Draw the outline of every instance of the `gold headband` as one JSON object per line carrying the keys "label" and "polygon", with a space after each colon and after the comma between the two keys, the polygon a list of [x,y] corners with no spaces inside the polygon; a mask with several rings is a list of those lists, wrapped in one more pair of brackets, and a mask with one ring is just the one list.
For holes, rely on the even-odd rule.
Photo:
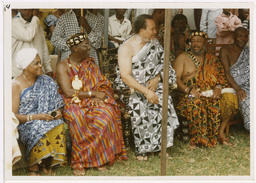
{"label": "gold headband", "polygon": [[192,32],[190,36],[190,40],[193,38],[191,37],[198,36],[202,37],[206,39],[208,38],[208,37],[207,33],[206,33],[202,31],[194,31],[196,32]]}
{"label": "gold headband", "polygon": [[88,38],[87,34],[80,34],[78,35],[73,37],[73,36],[66,41],[66,43],[68,46],[70,48],[75,45],[78,45],[79,44]]}

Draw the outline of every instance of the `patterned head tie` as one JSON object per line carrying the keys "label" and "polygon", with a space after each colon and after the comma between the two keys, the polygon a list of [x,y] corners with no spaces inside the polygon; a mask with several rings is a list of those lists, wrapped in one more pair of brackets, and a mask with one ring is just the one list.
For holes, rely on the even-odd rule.
{"label": "patterned head tie", "polygon": [[204,38],[207,39],[208,37],[207,33],[206,33],[202,31],[194,31],[196,32],[192,32],[190,36],[190,40],[195,36],[199,36]]}
{"label": "patterned head tie", "polygon": [[88,38],[87,34],[83,33],[78,33],[74,35],[69,38],[66,42],[66,43],[68,46],[70,48],[75,45],[77,45],[84,41],[84,40],[88,39]]}

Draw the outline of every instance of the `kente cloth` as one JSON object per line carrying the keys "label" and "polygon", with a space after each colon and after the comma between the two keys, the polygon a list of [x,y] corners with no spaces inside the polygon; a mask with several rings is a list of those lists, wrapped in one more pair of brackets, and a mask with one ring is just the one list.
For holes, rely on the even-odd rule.
{"label": "kente cloth", "polygon": [[230,69],[230,73],[232,77],[233,77],[235,81],[240,87],[242,89],[245,91],[247,96],[246,97],[243,101],[239,101],[239,108],[243,117],[245,129],[250,130],[250,77],[249,52],[249,48],[246,46],[242,51],[236,63],[231,66]]}
{"label": "kente cloth", "polygon": [[[138,92],[131,94],[129,98],[129,112],[131,116],[132,131],[134,136],[135,150],[137,154],[141,154],[151,152],[156,152],[161,150],[162,116],[163,90],[163,85],[162,81],[160,81],[157,89],[155,93],[156,93],[159,99],[159,104],[153,104],[148,101],[144,95]],[[160,74],[163,76],[163,66],[164,54],[163,49],[159,42],[155,39],[147,43],[132,59],[132,74],[136,81],[145,86],[147,82],[155,77]],[[168,109],[167,132],[167,147],[173,146],[173,141],[174,131],[179,125],[178,119],[174,108],[171,96],[168,96]],[[174,86],[176,83],[176,74],[170,63],[169,68],[169,85]],[[119,70],[116,70],[119,72],[115,81],[119,89],[127,87],[122,81],[121,79]]]}
{"label": "kente cloth", "polygon": [[[220,99],[215,99],[211,97],[207,97],[203,96],[196,98],[190,95],[183,95],[177,106],[177,114],[189,122],[190,144],[193,145],[202,145],[207,147],[211,147],[217,145],[218,132],[221,120]],[[188,87],[193,87],[201,90],[200,92],[213,89],[218,85],[225,85],[225,79],[219,73],[217,62],[217,57],[213,55],[207,53],[205,56],[204,63],[198,61],[193,59],[189,53],[188,55],[194,62],[198,70],[194,78],[184,81],[184,84]]]}
{"label": "kente cloth", "polygon": [[69,69],[70,83],[76,74],[82,82],[83,85],[80,91],[88,92],[91,91],[100,91],[106,93],[105,105],[99,106],[92,105],[92,97],[80,98],[81,102],[79,103],[72,103],[72,99],[63,95],[64,100],[66,104],[63,111],[64,117],[69,126],[72,142],[71,163],[71,167],[74,169],[84,167],[84,168],[99,167],[112,162],[117,158],[125,160],[128,159],[126,150],[123,139],[121,123],[121,115],[116,102],[113,97],[113,92],[110,81],[102,74],[92,58],[88,58],[81,63],[80,66],[73,66]]}
{"label": "kente cloth", "polygon": [[[64,106],[63,100],[61,96],[58,92],[58,87],[52,78],[46,75],[40,75],[37,79],[33,86],[27,88],[22,91],[20,97],[19,114],[30,115],[36,114],[47,113],[58,109]],[[42,138],[44,137],[47,132],[65,122],[61,119],[49,121],[43,120],[34,120],[28,121],[19,125],[18,128],[20,139],[26,148],[26,157],[28,158],[31,150],[38,142]]]}
{"label": "kente cloth", "polygon": [[32,149],[30,153],[29,164],[30,167],[36,164],[40,164],[41,163],[43,159],[45,159],[49,157],[54,157],[50,160],[49,165],[52,166],[59,165],[63,165],[67,163],[66,151],[66,144],[64,128],[64,124],[61,124],[46,133],[38,142]]}

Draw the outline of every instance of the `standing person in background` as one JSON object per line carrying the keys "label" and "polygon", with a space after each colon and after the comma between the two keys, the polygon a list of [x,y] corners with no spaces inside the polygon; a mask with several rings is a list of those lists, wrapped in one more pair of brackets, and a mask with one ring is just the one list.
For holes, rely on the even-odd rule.
{"label": "standing person in background", "polygon": [[57,22],[59,18],[64,12],[66,10],[62,9],[57,9],[59,10],[56,10],[52,12],[51,12],[46,16],[44,20],[44,24],[46,25],[45,31],[46,33],[46,40],[48,48],[50,54],[58,54],[57,51],[51,43],[50,41],[52,36],[52,34],[56,26]]}
{"label": "standing person in background", "polygon": [[216,40],[216,44],[232,44],[234,41],[234,31],[237,27],[241,27],[242,25],[241,20],[235,15],[233,15],[231,9],[223,9],[223,13],[216,17],[216,18],[215,22],[217,27]]}
{"label": "standing person in background", "polygon": [[88,38],[90,42],[91,47],[90,56],[94,58],[97,65],[99,65],[99,62],[96,50],[101,47],[103,30],[104,30],[104,17],[98,13],[97,9],[89,9],[85,17],[81,15],[81,10],[79,9],[72,9],[74,10],[70,10],[64,14],[60,17],[56,26],[53,32],[51,40],[52,44],[61,52],[61,60],[65,60],[70,54],[71,53],[69,48],[66,44],[66,42],[70,37],[71,36],[77,33],[80,33],[83,29],[88,34]]}
{"label": "standing person in background", "polygon": [[178,14],[184,14],[182,15],[186,16],[187,20],[187,24],[188,24],[190,30],[196,30],[196,26],[194,16],[194,9],[174,9],[174,16]]}
{"label": "standing person in background", "polygon": [[131,32],[132,28],[130,20],[124,17],[124,12],[125,14],[126,9],[116,9],[116,14],[115,14],[110,17],[109,16],[108,32],[109,36],[110,44],[112,44],[110,47],[114,48],[112,47],[118,48],[120,44],[122,44],[124,40],[126,40],[129,36]]}
{"label": "standing person in background", "polygon": [[203,9],[202,12],[200,24],[200,31],[206,32],[207,33],[209,38],[216,38],[217,27],[215,23],[216,17],[220,15],[222,13],[222,9]]}
{"label": "standing person in background", "polygon": [[152,15],[153,18],[156,25],[157,34],[157,38],[162,46],[163,46],[164,42],[164,26],[165,14],[165,10],[163,9],[154,9]]}
{"label": "standing person in background", "polygon": [[183,34],[184,36],[185,42],[180,44],[182,48],[184,43],[185,45],[185,49],[189,48],[188,47],[187,43],[189,38],[190,30],[188,25],[186,16],[182,14],[176,14],[172,20],[171,25],[171,35],[172,33],[171,40],[171,52],[175,52],[176,51],[174,50],[178,48],[177,47],[175,48],[175,45],[174,40],[178,38],[178,34]]}
{"label": "standing person in background", "polygon": [[12,77],[14,78],[21,74],[21,70],[17,68],[15,61],[17,52],[23,48],[36,48],[38,51],[43,68],[43,72],[50,76],[53,76],[53,72],[51,66],[51,62],[43,30],[41,26],[40,27],[39,19],[36,14],[33,14],[33,9],[19,9],[17,14],[16,16],[12,18]]}

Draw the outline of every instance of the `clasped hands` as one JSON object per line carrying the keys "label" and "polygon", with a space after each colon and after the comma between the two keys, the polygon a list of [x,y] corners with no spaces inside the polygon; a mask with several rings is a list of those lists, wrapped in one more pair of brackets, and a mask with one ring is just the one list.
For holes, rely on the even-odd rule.
{"label": "clasped hands", "polygon": [[153,104],[159,104],[159,99],[155,92],[158,86],[159,82],[159,77],[161,76],[156,76],[156,77],[150,80],[146,83],[147,89],[144,94],[148,101]]}
{"label": "clasped hands", "polygon": [[95,91],[97,92],[92,92],[94,93],[94,97],[90,99],[90,104],[93,106],[101,106],[106,105],[104,104],[108,101],[107,100],[105,93],[103,92]]}

